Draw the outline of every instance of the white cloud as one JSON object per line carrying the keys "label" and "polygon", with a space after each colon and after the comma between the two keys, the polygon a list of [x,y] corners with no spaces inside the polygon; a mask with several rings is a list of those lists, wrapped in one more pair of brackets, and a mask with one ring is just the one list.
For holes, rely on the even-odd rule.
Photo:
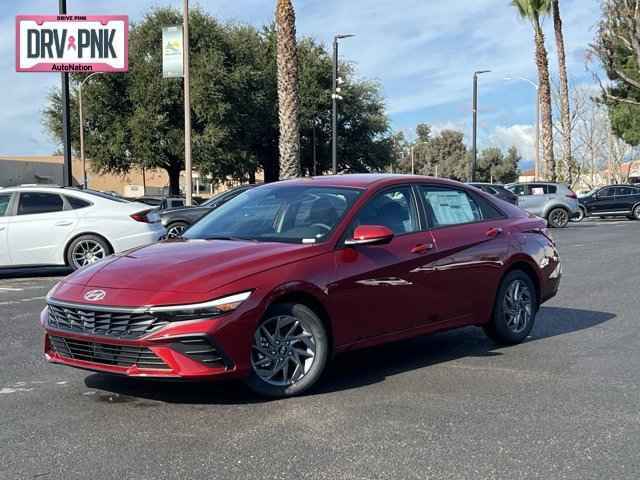
{"label": "white cloud", "polygon": [[[469,115],[472,72],[478,68],[489,68],[495,72],[482,78],[482,95],[498,97],[493,115],[485,115],[480,126],[483,139],[494,130],[499,137],[497,126],[532,121],[517,113],[523,104],[532,105],[525,85],[505,86],[503,78],[508,73],[536,78],[533,49],[533,34],[530,25],[519,19],[507,0],[458,0],[446,2],[441,0],[295,0],[299,34],[316,37],[329,46],[334,33],[356,33],[356,37],[341,43],[341,53],[345,59],[355,62],[362,76],[378,80],[383,84],[389,110],[394,120],[409,125],[407,115],[417,116],[438,108],[438,117],[423,119],[435,123],[456,122],[461,115]],[[59,83],[57,75],[39,74],[15,74],[13,64],[13,18],[16,14],[52,12],[56,4],[50,0],[24,0],[1,3],[0,12],[0,82],[5,88],[0,136],[1,149],[10,153],[48,153],[55,148],[41,133],[40,118],[48,90]],[[571,77],[585,77],[582,53],[594,36],[593,28],[599,17],[599,0],[565,0],[560,4],[563,11],[570,72]],[[229,2],[214,0],[199,0],[195,3],[219,18],[261,25],[273,19],[274,2],[265,0],[244,0]],[[136,21],[151,7],[166,6],[181,7],[178,0],[103,0],[93,2],[82,13],[127,13]],[[556,71],[552,23],[547,19],[545,27],[552,71]],[[522,98],[506,95],[510,92],[521,92]],[[470,129],[470,122],[466,118],[462,129]],[[34,143],[34,135],[41,140]]]}
{"label": "white cloud", "polygon": [[534,159],[535,145],[535,129],[533,125],[527,125],[517,124],[509,126],[497,126],[489,138],[489,145],[497,147],[506,150],[514,146],[518,149],[518,151],[525,161]]}

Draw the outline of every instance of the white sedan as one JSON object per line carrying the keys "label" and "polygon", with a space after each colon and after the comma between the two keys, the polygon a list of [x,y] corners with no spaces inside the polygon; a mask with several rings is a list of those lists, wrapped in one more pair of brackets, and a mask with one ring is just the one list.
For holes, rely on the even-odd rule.
{"label": "white sedan", "polygon": [[0,268],[10,268],[36,266],[68,266],[75,269],[91,264],[109,255],[158,241],[165,233],[158,214],[146,205],[128,201],[98,192],[58,187],[24,186],[0,189]]}

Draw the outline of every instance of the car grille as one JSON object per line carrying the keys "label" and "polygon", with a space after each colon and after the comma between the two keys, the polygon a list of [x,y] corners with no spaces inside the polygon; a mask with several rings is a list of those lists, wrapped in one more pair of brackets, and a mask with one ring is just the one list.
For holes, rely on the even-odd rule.
{"label": "car grille", "polygon": [[48,308],[49,314],[48,324],[53,328],[66,330],[74,332],[119,338],[136,339],[154,331],[168,324],[169,322],[148,313],[139,313],[111,311],[101,311],[53,304],[49,304]]}
{"label": "car grille", "polygon": [[49,336],[53,350],[63,357],[76,360],[81,360],[96,363],[116,366],[129,367],[135,365],[139,368],[170,370],[163,360],[156,355],[149,349],[145,347],[136,347],[104,344],[77,340],[55,336]]}

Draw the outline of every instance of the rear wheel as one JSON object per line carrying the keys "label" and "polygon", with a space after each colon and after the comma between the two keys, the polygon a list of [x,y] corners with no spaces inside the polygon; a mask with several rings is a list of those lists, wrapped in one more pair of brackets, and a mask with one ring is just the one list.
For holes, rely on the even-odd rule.
{"label": "rear wheel", "polygon": [[251,351],[251,374],[247,381],[247,385],[258,394],[270,397],[287,397],[301,394],[315,384],[324,371],[329,355],[329,343],[326,330],[321,320],[311,309],[301,304],[276,304],[269,309],[263,320],[258,326],[253,337]]}
{"label": "rear wheel", "polygon": [[485,333],[492,339],[501,344],[513,345],[523,342],[530,333],[534,325],[538,307],[537,302],[536,288],[531,279],[524,271],[514,270],[507,275],[502,282],[497,295],[492,319],[490,323],[484,327]]}
{"label": "rear wheel", "polygon": [[568,225],[570,218],[569,212],[566,209],[558,207],[550,211],[548,215],[548,221],[549,225],[553,228],[564,228]]}
{"label": "rear wheel", "polygon": [[74,240],[70,245],[67,251],[67,264],[74,270],[93,264],[109,255],[111,251],[110,247],[104,239],[95,235],[82,235]]}

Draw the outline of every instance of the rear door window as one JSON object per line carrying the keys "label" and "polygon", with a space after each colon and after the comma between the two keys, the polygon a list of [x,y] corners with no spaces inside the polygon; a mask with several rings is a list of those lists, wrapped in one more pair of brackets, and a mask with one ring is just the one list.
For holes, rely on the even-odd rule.
{"label": "rear door window", "polygon": [[439,187],[421,186],[420,191],[425,203],[425,207],[432,223],[435,228],[446,226],[458,225],[477,222],[485,219],[482,210],[475,199],[465,192],[461,190]]}
{"label": "rear door window", "polygon": [[0,216],[5,216],[8,210],[9,204],[11,200],[12,196],[12,194],[0,194]]}
{"label": "rear door window", "polygon": [[33,192],[21,192],[20,194],[18,208],[18,215],[26,215],[50,213],[62,211],[64,208],[64,203],[61,196],[57,194]]}
{"label": "rear door window", "polygon": [[528,187],[528,195],[537,196],[545,195],[549,193],[549,186],[544,184],[529,184]]}

